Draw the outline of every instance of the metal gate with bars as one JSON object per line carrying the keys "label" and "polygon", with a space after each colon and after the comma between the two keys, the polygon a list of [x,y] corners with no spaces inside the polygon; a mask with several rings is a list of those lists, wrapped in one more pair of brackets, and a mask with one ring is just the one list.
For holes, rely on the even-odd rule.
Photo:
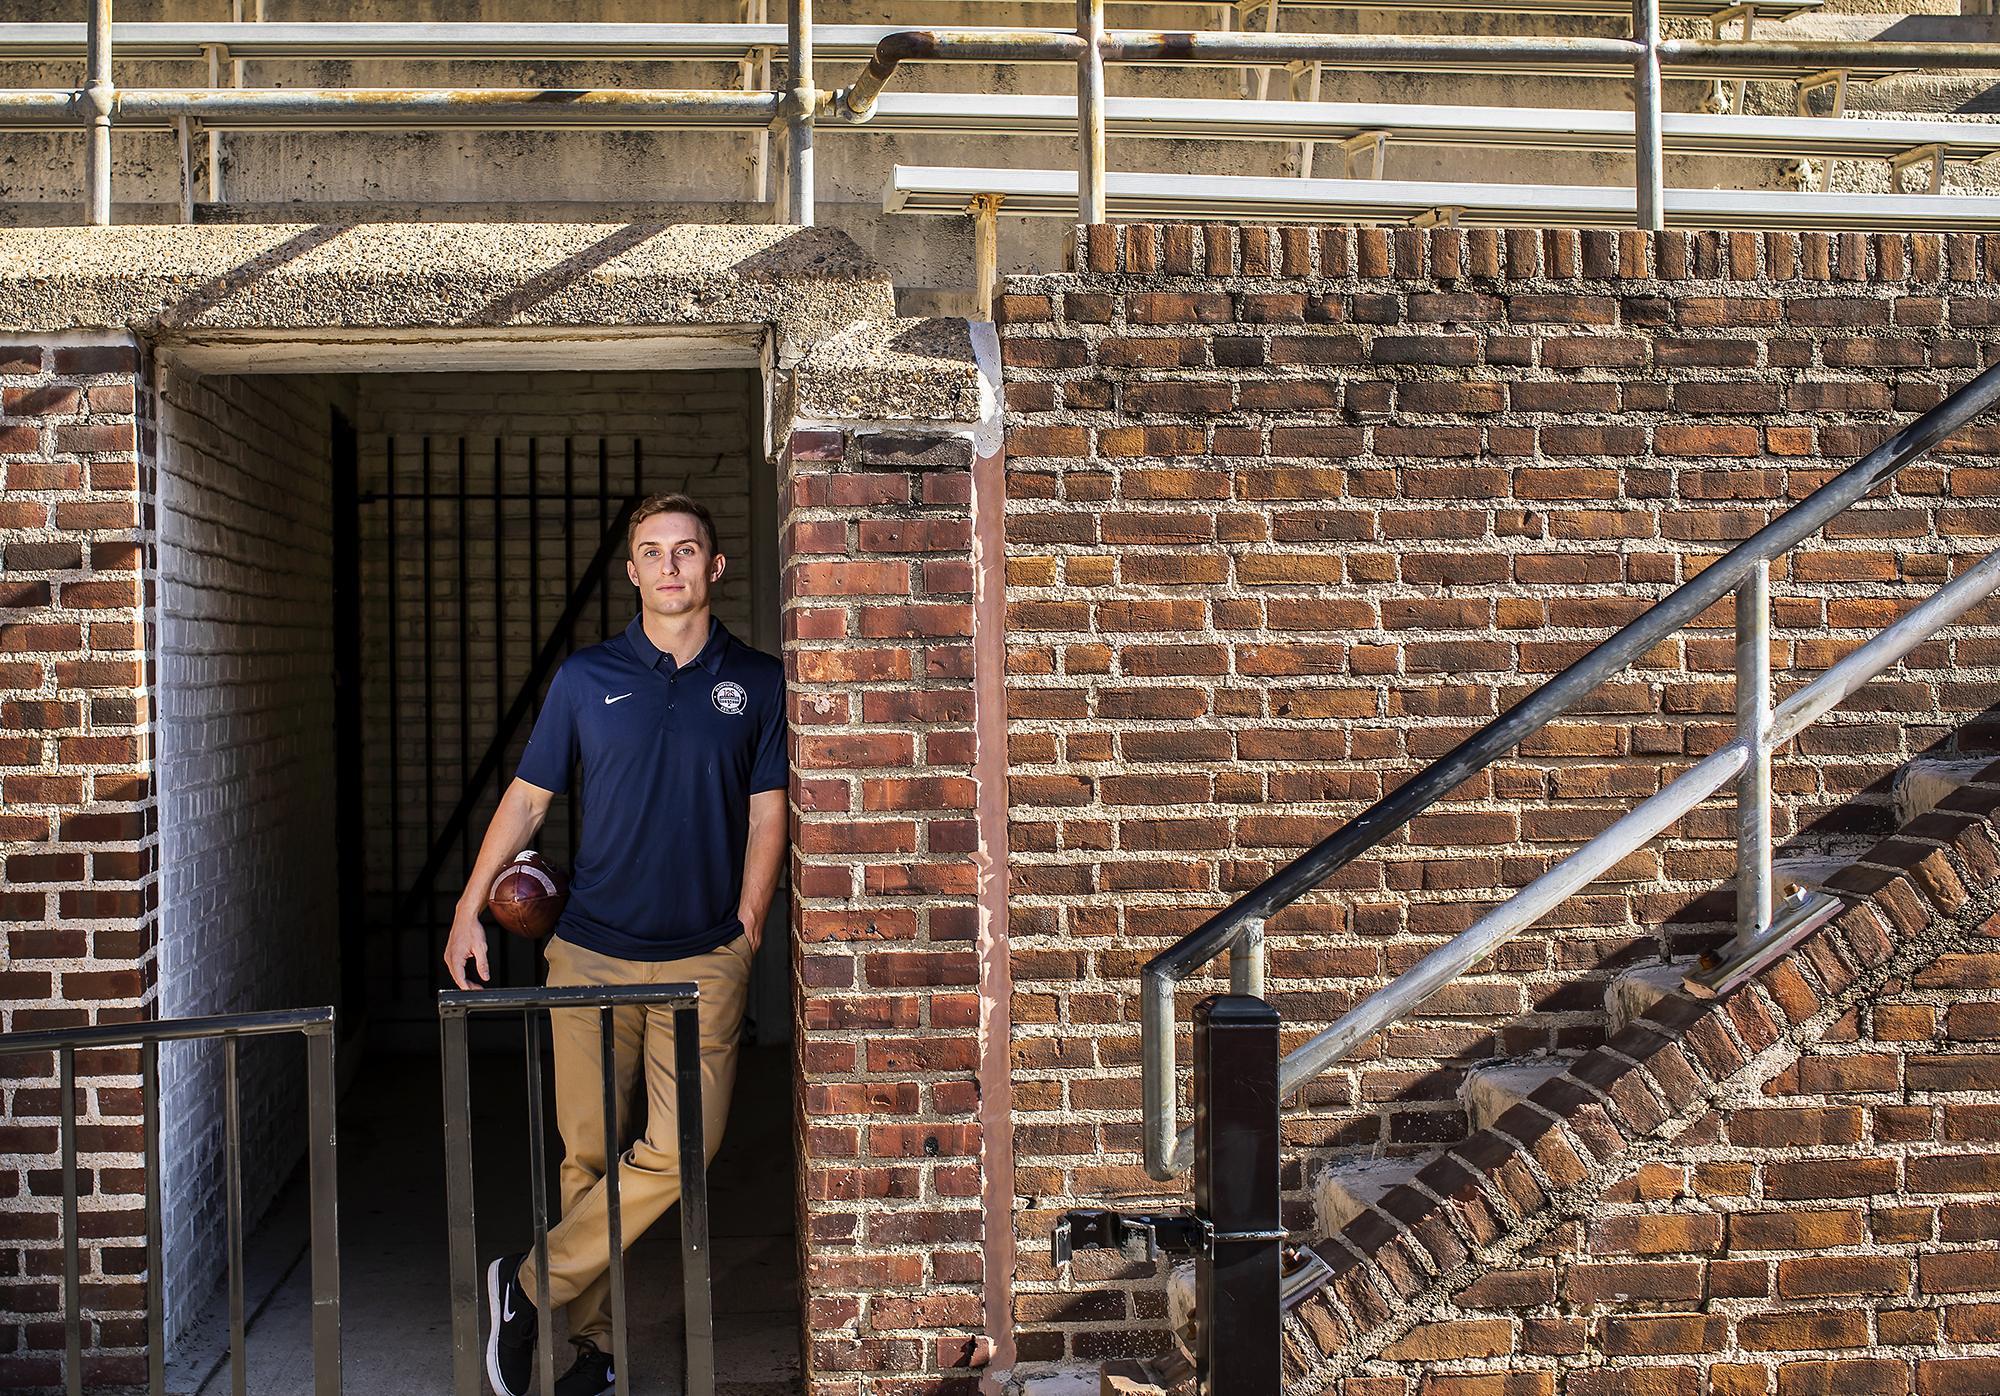
{"label": "metal gate with bars", "polygon": [[[364,575],[363,636],[379,677],[365,703],[377,835],[387,846],[371,863],[379,881],[370,890],[375,998],[422,1009],[440,985],[442,938],[477,851],[478,839],[530,731],[549,677],[568,652],[619,631],[631,610],[613,595],[626,584],[613,565],[622,552],[624,522],[639,496],[684,487],[685,473],[648,472],[644,440],[571,437],[556,441],[461,437],[386,438],[381,444],[383,488],[357,494]],[[554,805],[538,841],[545,854],[573,865],[579,823],[575,790]],[[491,960],[498,984],[535,983],[531,947],[500,941]]]}

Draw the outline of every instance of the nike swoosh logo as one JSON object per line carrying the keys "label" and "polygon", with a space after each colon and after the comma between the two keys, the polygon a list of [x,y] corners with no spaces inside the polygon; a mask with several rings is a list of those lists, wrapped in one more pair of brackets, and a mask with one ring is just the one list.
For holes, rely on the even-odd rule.
{"label": "nike swoosh logo", "polygon": [[608,695],[604,698],[605,705],[610,705],[625,698],[632,696],[630,692],[615,697]]}
{"label": "nike swoosh logo", "polygon": [[511,1288],[505,1294],[503,1301],[503,1313],[502,1318],[503,1322],[510,1322],[515,1315],[511,1303]]}

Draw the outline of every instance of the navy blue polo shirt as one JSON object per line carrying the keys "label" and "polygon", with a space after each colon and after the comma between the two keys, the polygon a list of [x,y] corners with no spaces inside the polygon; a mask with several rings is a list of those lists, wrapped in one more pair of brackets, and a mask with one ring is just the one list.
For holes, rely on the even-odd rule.
{"label": "navy blue polo shirt", "polygon": [[781,661],[747,647],[714,620],[702,652],[685,668],[654,647],[636,616],[622,635],[572,654],[558,670],[515,775],[549,792],[566,791],[573,767],[580,769],[581,827],[569,901],[555,933],[567,941],[610,956],[639,961],[669,961],[711,951],[743,934],[739,918],[751,794],[788,786]]}

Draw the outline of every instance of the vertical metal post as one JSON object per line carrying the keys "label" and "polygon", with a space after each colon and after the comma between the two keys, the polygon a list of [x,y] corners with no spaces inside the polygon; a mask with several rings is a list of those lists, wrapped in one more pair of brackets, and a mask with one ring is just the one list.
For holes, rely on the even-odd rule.
{"label": "vertical metal post", "polygon": [[788,59],[791,87],[787,104],[788,188],[788,221],[797,226],[812,226],[815,220],[813,151],[814,133],[813,114],[817,96],[814,86],[811,0],[788,0]]}
{"label": "vertical metal post", "polygon": [[[223,199],[222,154],[222,132],[211,129],[208,133],[208,156],[209,164],[208,185],[210,203],[221,203]],[[215,90],[220,89],[220,69],[222,54],[220,47],[211,45],[204,48],[208,69],[208,89]],[[241,20],[239,12],[234,18]]]}
{"label": "vertical metal post", "polygon": [[226,1233],[232,1396],[247,1396],[247,1358],[243,1248],[244,1205],[242,1192],[239,1042],[233,1035],[223,1038],[225,1081],[225,1155]]}
{"label": "vertical metal post", "polygon": [[1737,734],[1749,744],[1749,758],[1737,781],[1737,950],[1746,952],[1767,932],[1773,913],[1771,789],[1770,612],[1768,564],[1760,560],[1736,592],[1735,699]]}
{"label": "vertical metal post", "polygon": [[111,210],[111,113],[115,92],[112,77],[112,0],[91,0],[87,18],[87,73],[83,92],[84,104],[89,113],[84,166],[84,199],[87,223],[92,226],[109,226]]}
{"label": "vertical metal post", "polygon": [[1078,67],[1079,172],[1079,220],[1087,225],[1106,223],[1105,164],[1105,87],[1102,47],[1105,38],[1103,0],[1078,0],[1078,33],[1086,42]]}
{"label": "vertical metal post", "polygon": [[[1280,0],[1266,0],[1266,34],[1278,33],[1280,22]],[[1258,100],[1267,100],[1272,69],[1266,67],[1259,70]]]}
{"label": "vertical metal post", "polygon": [[184,226],[193,223],[195,171],[190,118],[183,116],[177,119],[176,128],[180,175],[180,189],[181,221]]}
{"label": "vertical metal post", "polygon": [[699,1016],[697,1006],[674,1010],[674,1026],[684,1283],[685,1335],[687,1350],[687,1386],[683,1396],[713,1396],[715,1379],[712,1322],[709,1221],[706,1188],[706,1150],[702,1095]]}
{"label": "vertical metal post", "polygon": [[1282,1229],[1279,1190],[1279,1016],[1261,999],[1232,995],[1205,998],[1194,1010],[1195,1215],[1213,1227],[1210,1248],[1197,1262],[1197,1379],[1202,1396],[1266,1396],[1280,1389],[1280,1297]]}
{"label": "vertical metal post", "polygon": [[83,1388],[78,1185],[75,1066],[73,1047],[65,1046],[59,1049],[59,1135],[62,1182],[63,1285],[65,1340],[65,1385],[68,1396],[82,1396]]}
{"label": "vertical metal post", "polygon": [[[541,1050],[542,1020],[540,1011],[531,1006],[523,1011],[529,1112],[529,1157],[536,1285],[535,1299],[538,1315],[551,1315],[548,1239],[547,1169]],[[541,1393],[553,1393],[555,1380],[553,1342],[543,1340],[537,1346]]]}
{"label": "vertical metal post", "polygon": [[606,1164],[605,1173],[614,1376],[616,1396],[629,1396],[625,1274],[619,1178],[622,1156],[616,1073],[615,1010],[608,1003],[600,1008],[600,1034],[602,1093]]}
{"label": "vertical metal post", "polygon": [[1636,227],[1657,231],[1664,228],[1662,116],[1662,87],[1658,48],[1660,41],[1658,0],[1633,0],[1633,35],[1643,49],[1635,64],[1634,90],[1635,112],[1635,163]]}
{"label": "vertical metal post", "polygon": [[147,1273],[147,1350],[149,1396],[165,1396],[165,1366],[162,1185],[160,1139],[159,1041],[149,1039],[141,1047],[143,1146],[145,1150],[145,1186]]}
{"label": "vertical metal post", "polygon": [[342,1373],[339,1254],[337,1228],[337,1093],[336,1034],[331,1022],[306,1035],[309,1107],[309,1183],[311,1206],[311,1271],[313,1332],[314,1396],[341,1396]]}
{"label": "vertical metal post", "polygon": [[991,321],[991,309],[997,275],[997,212],[1003,196],[992,194],[977,194],[969,203],[967,211],[973,218],[974,246],[974,284],[975,312],[972,318],[983,321]]}
{"label": "vertical metal post", "polygon": [[1230,953],[1231,994],[1262,999],[1264,991],[1265,961],[1264,922],[1260,919],[1245,922]]}
{"label": "vertical metal post", "polygon": [[467,1025],[464,1013],[447,1009],[440,1012],[452,1327],[454,1396],[480,1396],[483,1357],[479,1335],[478,1288],[469,1088]]}

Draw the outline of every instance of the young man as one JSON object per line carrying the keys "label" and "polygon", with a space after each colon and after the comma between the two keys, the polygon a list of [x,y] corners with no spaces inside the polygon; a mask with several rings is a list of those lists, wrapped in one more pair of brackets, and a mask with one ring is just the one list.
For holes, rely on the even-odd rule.
{"label": "young man", "polygon": [[[571,897],[547,950],[549,985],[698,983],[706,1166],[719,1148],[731,1094],[746,987],[787,839],[785,727],[781,662],[741,644],[710,615],[710,593],[725,571],[708,510],[683,494],[643,500],[628,525],[628,577],[639,590],[640,612],[620,636],[572,655],[556,674],[515,779],[502,797],[458,906],[444,959],[460,988],[487,977],[487,939],[479,918],[494,878],[531,840],[576,767],[581,784],[582,825]],[[598,1010],[552,1012],[558,1123],[567,1154],[561,1170],[562,1220],[549,1237],[551,1301],[567,1305],[576,1362],[548,1396],[597,1396],[611,1389],[607,1211]],[[615,1023],[621,1127],[642,1062],[648,1106],[646,1134],[622,1155],[619,1179],[623,1240],[630,1246],[681,1195],[671,1009],[619,1009]],[[487,1372],[496,1396],[526,1396],[539,1327],[532,1260],[514,1253],[489,1266]]]}

